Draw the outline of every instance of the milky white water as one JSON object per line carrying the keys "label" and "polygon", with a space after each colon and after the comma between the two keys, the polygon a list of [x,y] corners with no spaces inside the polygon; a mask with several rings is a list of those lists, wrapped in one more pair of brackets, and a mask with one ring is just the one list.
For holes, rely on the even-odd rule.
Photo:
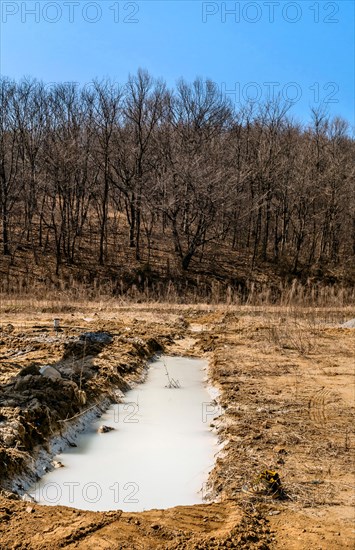
{"label": "milky white water", "polygon": [[[70,449],[56,457],[64,466],[45,475],[29,492],[40,503],[50,505],[65,505],[83,509],[99,511],[118,509],[126,511],[141,511],[145,509],[160,508],[201,503],[204,495],[204,486],[214,462],[218,448],[216,436],[210,431],[209,424],[218,412],[204,383],[206,362],[202,360],[174,357],[163,357],[151,363],[146,381],[125,394],[122,403],[113,406],[78,438],[78,447]],[[170,378],[179,381],[180,388],[167,388],[168,381],[164,361],[167,367]],[[97,429],[103,425],[113,427],[114,431],[106,433],[97,433]]]}

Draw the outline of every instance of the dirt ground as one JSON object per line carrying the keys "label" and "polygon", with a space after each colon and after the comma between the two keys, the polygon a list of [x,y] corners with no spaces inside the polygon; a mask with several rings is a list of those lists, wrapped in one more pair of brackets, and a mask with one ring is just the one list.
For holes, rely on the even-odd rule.
{"label": "dirt ground", "polygon": [[[152,305],[119,305],[112,302],[67,305],[39,303],[35,306],[4,299],[1,304],[0,361],[0,482],[4,489],[0,498],[0,549],[55,549],[59,548],[106,549],[176,549],[247,548],[301,550],[353,549],[355,540],[355,489],[354,450],[355,446],[354,329],[340,327],[341,323],[355,316],[355,309],[311,309]],[[10,477],[25,470],[30,457],[46,446],[62,421],[74,416],[104,396],[112,397],[112,389],[140,379],[146,359],[161,347],[165,353],[204,357],[209,361],[211,378],[220,391],[221,416],[214,426],[225,445],[210,476],[209,488],[216,500],[212,503],[131,514],[118,511],[96,513],[55,506],[43,506],[18,499],[9,489]],[[112,335],[112,341],[102,346],[79,340],[82,333],[104,331]],[[38,369],[43,364],[55,365],[64,379],[54,385],[39,376]],[[59,317],[63,332],[54,334],[53,317]],[[266,471],[276,472],[271,480]],[[274,484],[277,473],[282,483]],[[56,408],[57,399],[62,399],[62,405]]]}

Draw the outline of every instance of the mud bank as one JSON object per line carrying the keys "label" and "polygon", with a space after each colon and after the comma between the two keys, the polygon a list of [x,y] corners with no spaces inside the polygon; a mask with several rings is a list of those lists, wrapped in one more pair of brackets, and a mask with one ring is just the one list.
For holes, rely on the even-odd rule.
{"label": "mud bank", "polygon": [[[163,347],[155,338],[130,338],[112,335],[105,332],[96,332],[62,339],[62,357],[48,368],[43,369],[39,363],[33,363],[19,370],[17,374],[0,387],[0,488],[23,495],[29,485],[53,467],[52,460],[54,455],[71,446],[75,446],[78,435],[95,419],[119,399],[123,391],[127,391],[134,384],[144,378],[146,370],[146,361],[156,353],[162,351]],[[105,357],[110,357],[109,368]]]}
{"label": "mud bank", "polygon": [[111,406],[111,399],[105,397],[100,403],[89,408],[86,412],[82,412],[78,418],[65,423],[60,435],[56,435],[49,440],[45,448],[36,449],[30,459],[24,466],[24,472],[16,476],[3,485],[10,490],[10,491],[23,497],[23,500],[32,500],[27,491],[31,486],[47,472],[52,470],[55,466],[54,457],[69,448],[76,447],[80,434],[84,432],[87,428]]}

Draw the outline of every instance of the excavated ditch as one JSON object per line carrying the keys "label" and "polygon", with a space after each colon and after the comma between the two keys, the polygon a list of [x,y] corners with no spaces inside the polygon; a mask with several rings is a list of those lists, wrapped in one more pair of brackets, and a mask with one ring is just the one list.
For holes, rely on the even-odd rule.
{"label": "excavated ditch", "polygon": [[180,357],[166,357],[162,356],[150,363],[145,381],[126,393],[119,404],[114,404],[98,419],[89,425],[77,441],[77,446],[55,457],[56,468],[47,474],[28,491],[35,500],[41,504],[74,506],[78,508],[96,511],[119,509],[132,512],[155,508],[167,508],[179,505],[189,505],[202,503],[205,496],[205,487],[217,450],[217,439],[209,427],[210,423],[218,414],[218,407],[211,399],[204,381],[207,361]]}

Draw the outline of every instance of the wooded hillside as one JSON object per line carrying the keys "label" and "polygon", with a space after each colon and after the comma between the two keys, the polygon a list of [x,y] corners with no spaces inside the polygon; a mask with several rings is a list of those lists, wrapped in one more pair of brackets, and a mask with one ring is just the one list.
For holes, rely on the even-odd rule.
{"label": "wooded hillside", "polygon": [[173,91],[144,71],[140,71],[121,86],[105,80],[80,88],[73,84],[46,85],[32,79],[15,83],[4,77],[1,81],[0,175],[1,231],[1,291],[30,289],[34,282],[57,285],[62,280],[92,283],[95,279],[110,281],[112,293],[125,292],[130,285],[177,279],[198,285],[215,279],[239,289],[252,280],[313,280],[350,285],[354,279],[355,251],[355,145],[344,120],[331,119],[320,110],[312,110],[310,126],[302,126],[291,119],[292,109],[280,101],[246,105],[236,112],[213,83],[197,79],[192,85],[181,80]]}

